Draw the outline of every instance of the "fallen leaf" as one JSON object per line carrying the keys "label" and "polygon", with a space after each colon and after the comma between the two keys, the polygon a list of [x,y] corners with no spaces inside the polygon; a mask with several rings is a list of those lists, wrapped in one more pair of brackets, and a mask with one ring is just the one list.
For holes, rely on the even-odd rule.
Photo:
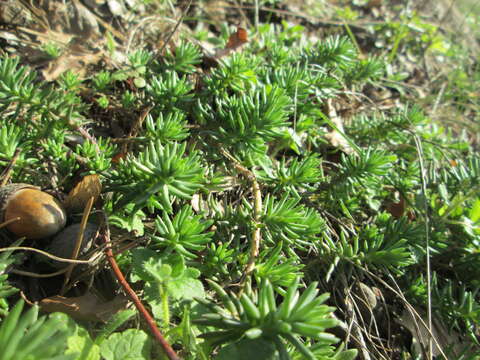
{"label": "fallen leaf", "polygon": [[406,207],[405,200],[400,194],[399,201],[397,202],[391,202],[386,205],[386,210],[394,217],[398,219],[404,215]]}
{"label": "fallen leaf", "polygon": [[213,57],[214,60],[218,60],[223,57],[235,51],[238,51],[242,46],[248,42],[248,35],[246,29],[242,28],[243,27],[238,27],[236,32],[230,35],[225,48],[216,50],[215,54]]}
{"label": "fallen leaf", "polygon": [[103,301],[91,292],[88,292],[79,297],[71,297],[55,296],[42,299],[38,304],[43,312],[60,312],[65,313],[75,319],[81,320],[101,322],[105,322],[113,315],[119,311],[126,308],[128,300],[125,296],[121,296],[119,295],[110,301]]}
{"label": "fallen leaf", "polygon": [[125,152],[119,152],[112,157],[112,162],[116,164],[117,162],[118,164],[121,159],[125,159],[127,155],[127,153]]}
{"label": "fallen leaf", "polygon": [[230,36],[226,45],[226,49],[229,49],[234,50],[246,43],[248,42],[248,35],[246,29],[239,27],[238,27],[236,32]]}
{"label": "fallen leaf", "polygon": [[69,193],[65,201],[65,206],[69,213],[78,213],[83,211],[89,199],[93,197],[95,202],[101,194],[102,187],[100,181],[99,176],[95,174],[85,176]]}
{"label": "fallen leaf", "polygon": [[48,64],[47,68],[42,71],[42,73],[46,81],[51,81],[55,80],[66,71],[70,70],[80,78],[83,78],[89,64],[97,64],[102,56],[102,51],[92,51],[78,44],[73,44],[68,48],[58,57],[53,60]]}
{"label": "fallen leaf", "polygon": [[[441,322],[440,319],[434,316],[432,319],[432,335],[435,340],[432,344],[432,353],[434,357],[443,356],[446,349],[449,349],[449,355],[454,355],[454,357],[447,357],[450,358],[460,358],[460,354],[466,349],[471,348],[471,341],[461,335],[453,330],[448,330],[446,325]],[[413,347],[417,354],[421,354],[421,348],[428,349],[429,343],[430,333],[424,324],[428,324],[428,320],[427,316],[423,310],[419,308],[415,308],[415,310],[422,321],[415,317],[415,319],[410,311],[404,310],[397,322],[406,328],[411,332],[413,339]]]}

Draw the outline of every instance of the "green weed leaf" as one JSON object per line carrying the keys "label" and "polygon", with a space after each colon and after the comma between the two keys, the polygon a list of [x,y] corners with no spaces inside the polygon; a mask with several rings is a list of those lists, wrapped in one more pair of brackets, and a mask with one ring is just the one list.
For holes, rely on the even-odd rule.
{"label": "green weed leaf", "polygon": [[135,329],[128,329],[120,333],[114,333],[107,338],[101,345],[101,355],[106,360],[150,360],[151,344],[151,340],[145,332]]}

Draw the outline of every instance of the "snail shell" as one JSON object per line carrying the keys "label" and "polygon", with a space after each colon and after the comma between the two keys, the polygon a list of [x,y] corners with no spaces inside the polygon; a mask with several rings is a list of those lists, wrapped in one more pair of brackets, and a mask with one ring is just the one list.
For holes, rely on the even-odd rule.
{"label": "snail shell", "polygon": [[49,194],[32,185],[18,183],[20,184],[12,184],[0,187],[0,223],[19,218],[19,220],[12,222],[5,227],[19,237],[25,237],[28,239],[39,239],[49,237],[55,234],[65,226],[66,222],[66,212],[62,205],[59,201]]}

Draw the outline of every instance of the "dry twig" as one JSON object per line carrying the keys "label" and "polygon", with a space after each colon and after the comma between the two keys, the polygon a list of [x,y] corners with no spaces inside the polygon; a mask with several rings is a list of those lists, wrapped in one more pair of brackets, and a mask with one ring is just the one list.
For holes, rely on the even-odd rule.
{"label": "dry twig", "polygon": [[220,151],[224,157],[232,161],[236,170],[238,171],[250,181],[252,185],[252,193],[254,200],[254,214],[253,218],[254,226],[254,232],[253,230],[249,259],[244,274],[240,283],[243,286],[247,277],[251,274],[255,267],[255,259],[258,257],[261,240],[261,228],[260,224],[262,209],[262,199],[260,187],[254,174],[254,173],[243,166],[231,155],[225,149],[221,148]]}

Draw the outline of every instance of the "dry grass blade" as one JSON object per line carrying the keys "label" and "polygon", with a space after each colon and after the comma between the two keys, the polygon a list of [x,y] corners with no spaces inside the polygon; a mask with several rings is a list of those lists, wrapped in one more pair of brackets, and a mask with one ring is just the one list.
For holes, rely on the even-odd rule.
{"label": "dry grass blade", "polygon": [[[77,259],[83,240],[84,233],[87,223],[89,215],[91,211],[93,204],[95,198],[91,197],[86,206],[83,215],[80,228],[72,256],[72,259]],[[63,295],[65,291],[75,264],[70,264],[66,271],[65,278],[62,290],[59,294]]]}
{"label": "dry grass blade", "polygon": [[13,269],[9,272],[13,274],[35,278],[48,278],[57,276],[65,273],[66,272],[68,268],[63,268],[65,269],[62,269],[52,273],[42,274],[28,271],[16,269]]}
{"label": "dry grass blade", "polygon": [[432,339],[433,335],[432,330],[432,307],[431,284],[431,274],[430,253],[429,230],[429,213],[428,215],[429,208],[427,194],[427,175],[424,163],[423,149],[422,147],[420,138],[414,133],[414,138],[419,159],[421,177],[424,212],[425,234],[426,269],[427,281],[427,303],[428,325],[428,330],[430,335],[428,343],[428,359],[433,359],[433,346]]}
{"label": "dry grass blade", "polygon": [[29,251],[38,253],[53,260],[69,263],[76,264],[88,264],[92,262],[94,260],[82,260],[70,259],[59,257],[42,250],[30,247],[18,246],[11,246],[13,247],[1,248],[0,247],[0,252],[17,251],[19,250],[24,251]]}
{"label": "dry grass blade", "polygon": [[17,218],[13,218],[6,221],[2,223],[0,223],[0,229],[7,226],[12,223],[16,221],[18,221],[22,218],[19,217],[15,217]]}

